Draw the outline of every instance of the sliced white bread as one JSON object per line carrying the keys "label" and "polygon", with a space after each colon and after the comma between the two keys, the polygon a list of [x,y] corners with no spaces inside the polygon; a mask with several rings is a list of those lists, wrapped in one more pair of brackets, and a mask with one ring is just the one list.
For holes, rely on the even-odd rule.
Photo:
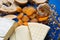
{"label": "sliced white bread", "polygon": [[18,28],[17,27],[15,31],[16,33],[16,40],[31,40],[30,34],[28,28],[28,26],[22,26],[24,25],[20,26]]}
{"label": "sliced white bread", "polygon": [[11,35],[14,31],[15,29],[18,25],[19,24],[15,23],[15,21],[4,18],[0,18],[0,37],[1,37],[5,40],[7,40]]}
{"label": "sliced white bread", "polygon": [[33,2],[35,2],[37,4],[43,3],[47,1],[48,0],[33,0]]}
{"label": "sliced white bread", "polygon": [[5,38],[1,38],[0,36],[0,40],[3,40]]}
{"label": "sliced white bread", "polygon": [[8,40],[16,40],[16,38],[15,31],[10,37],[10,39]]}
{"label": "sliced white bread", "polygon": [[16,15],[7,15],[3,17],[9,19],[11,20],[17,17]]}
{"label": "sliced white bread", "polygon": [[50,28],[49,26],[39,23],[28,23],[29,27],[29,28],[31,35],[32,40],[44,40],[44,38],[45,38],[47,33]]}
{"label": "sliced white bread", "polygon": [[[44,40],[44,39],[46,36],[46,35],[50,28],[49,26],[39,23],[31,23],[33,22],[27,24],[29,25],[27,26],[22,25],[16,28],[15,32],[10,38],[10,40]],[[15,38],[16,39],[14,39],[14,38]]]}
{"label": "sliced white bread", "polygon": [[16,7],[17,7],[14,2],[14,0],[1,0],[0,3],[0,11],[2,12],[11,13],[16,12]]}

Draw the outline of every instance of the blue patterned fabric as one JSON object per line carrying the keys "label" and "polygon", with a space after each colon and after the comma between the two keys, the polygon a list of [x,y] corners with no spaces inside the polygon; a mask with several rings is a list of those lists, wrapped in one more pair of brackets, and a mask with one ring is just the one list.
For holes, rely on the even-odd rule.
{"label": "blue patterned fabric", "polygon": [[[52,22],[49,24],[51,28],[51,30],[50,28],[48,35],[49,33],[49,37],[50,35],[53,40],[58,40],[58,39],[60,36],[60,27],[59,29],[57,24],[53,24],[54,21],[53,19],[53,22]],[[53,4],[57,7],[56,8],[55,12],[57,12],[58,16],[54,15],[59,22],[60,24],[60,18],[59,20],[60,16],[60,0],[49,0],[49,4]]]}

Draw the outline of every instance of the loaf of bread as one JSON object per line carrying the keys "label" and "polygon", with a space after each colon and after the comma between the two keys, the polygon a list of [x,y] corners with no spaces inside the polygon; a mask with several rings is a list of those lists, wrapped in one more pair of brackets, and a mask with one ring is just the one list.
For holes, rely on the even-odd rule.
{"label": "loaf of bread", "polygon": [[1,12],[10,13],[16,12],[16,7],[17,7],[14,2],[14,0],[0,0],[0,10]]}

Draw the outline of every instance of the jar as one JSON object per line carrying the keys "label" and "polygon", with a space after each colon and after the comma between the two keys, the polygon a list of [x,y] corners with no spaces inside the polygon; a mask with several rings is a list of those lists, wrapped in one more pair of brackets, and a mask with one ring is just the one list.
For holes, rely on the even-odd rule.
{"label": "jar", "polygon": [[39,22],[46,23],[48,23],[49,16],[51,12],[50,10],[50,6],[46,3],[42,4],[40,4],[37,8],[37,9],[39,16],[38,18]]}

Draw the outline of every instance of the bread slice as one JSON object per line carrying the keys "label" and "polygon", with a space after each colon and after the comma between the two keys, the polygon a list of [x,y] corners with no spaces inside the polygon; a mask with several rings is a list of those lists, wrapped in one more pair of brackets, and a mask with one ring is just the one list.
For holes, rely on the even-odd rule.
{"label": "bread slice", "polygon": [[2,40],[7,40],[11,35],[14,31],[15,29],[18,25],[15,21],[4,18],[0,18],[0,37],[4,39]]}
{"label": "bread slice", "polygon": [[[15,32],[11,35],[9,40],[30,40],[29,32],[27,31],[29,31],[27,26],[24,26],[23,25],[19,26],[18,28],[16,28]],[[23,32],[24,32],[24,33],[23,34]]]}
{"label": "bread slice", "polygon": [[7,15],[3,17],[9,19],[11,20],[17,17],[16,15]]}
{"label": "bread slice", "polygon": [[11,13],[16,12],[16,7],[17,7],[14,2],[14,0],[1,0],[0,3],[1,1],[0,6],[0,12]]}
{"label": "bread slice", "polygon": [[20,5],[23,5],[27,3],[29,1],[27,0],[15,0],[16,3]]}
{"label": "bread slice", "polygon": [[45,37],[47,33],[50,28],[49,26],[39,23],[31,23],[33,22],[27,24],[29,25],[27,26],[22,25],[16,28],[15,32],[10,38],[10,40],[44,40]]}
{"label": "bread slice", "polygon": [[15,31],[16,33],[16,40],[31,40],[29,31],[27,26],[24,26],[23,25],[19,26],[18,29],[17,27]]}
{"label": "bread slice", "polygon": [[33,2],[35,2],[37,4],[45,3],[47,0],[33,0]]}
{"label": "bread slice", "polygon": [[16,40],[16,38],[15,31],[10,37],[10,39],[8,40]]}
{"label": "bread slice", "polygon": [[0,40],[3,40],[5,38],[1,38],[0,36]]}
{"label": "bread slice", "polygon": [[45,38],[47,33],[50,28],[50,27],[40,23],[28,23],[29,27],[29,28],[31,35],[32,40],[44,40],[44,38]]}

